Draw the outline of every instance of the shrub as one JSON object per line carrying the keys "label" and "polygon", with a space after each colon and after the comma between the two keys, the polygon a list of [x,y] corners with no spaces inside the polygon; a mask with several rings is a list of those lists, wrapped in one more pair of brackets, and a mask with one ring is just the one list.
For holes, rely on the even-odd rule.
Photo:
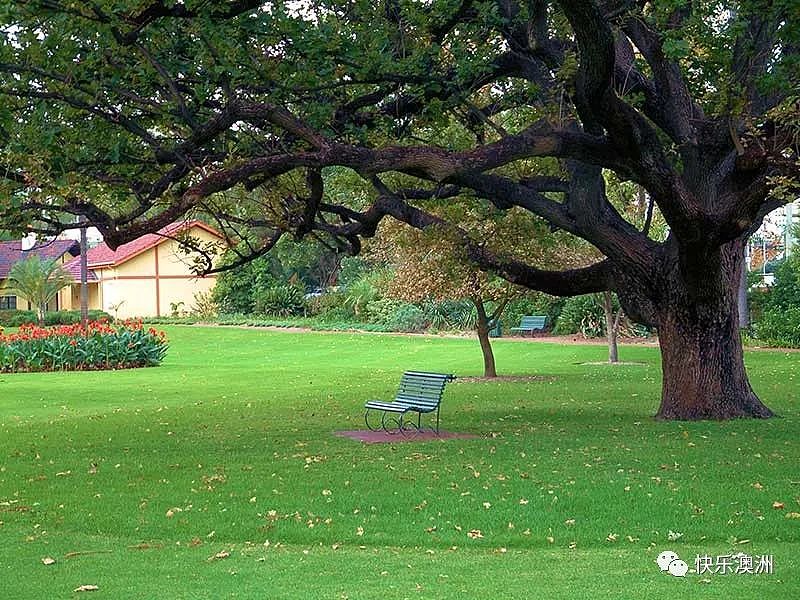
{"label": "shrub", "polygon": [[474,329],[477,319],[477,312],[473,303],[468,300],[446,300],[442,301],[428,301],[422,307],[427,321],[436,329],[448,329],[469,330]]}
{"label": "shrub", "polygon": [[324,323],[352,322],[355,321],[355,316],[351,308],[344,306],[334,306],[334,307],[317,316],[318,321]]}
{"label": "shrub", "polygon": [[344,314],[344,320],[352,320],[355,315],[351,308],[347,303],[347,296],[341,292],[328,291],[318,296],[310,298],[306,302],[306,306],[308,314],[319,317],[324,320],[330,320],[329,312],[338,315],[337,318],[341,320]]}
{"label": "shrub", "polygon": [[[273,274],[274,266],[269,257],[260,257],[252,261],[234,269],[222,272],[218,275],[212,293],[212,298],[222,312],[251,314],[255,307],[255,298],[266,290],[278,284],[278,281]],[[233,260],[233,255],[227,255],[223,261]]]}
{"label": "shrub", "polygon": [[800,307],[800,257],[794,255],[789,258],[780,262],[775,269],[775,283],[769,293],[766,309],[772,311],[785,310],[794,307]]}
{"label": "shrub", "polygon": [[401,304],[395,308],[388,320],[384,323],[393,331],[398,331],[415,333],[424,331],[427,326],[428,322],[422,309],[415,305],[411,304]]}
{"label": "shrub", "polygon": [[597,296],[591,294],[568,298],[564,304],[554,328],[553,332],[558,335],[566,335],[580,333],[586,337],[598,337],[603,335],[605,331],[605,317],[602,305]]}
{"label": "shrub", "polygon": [[519,326],[522,317],[528,315],[545,315],[548,317],[547,322],[547,328],[551,330],[558,319],[565,303],[565,299],[552,296],[543,293],[535,292],[521,297],[510,302],[504,311],[501,317],[501,321],[505,329]]}
{"label": "shrub", "polygon": [[254,296],[254,304],[255,312],[261,314],[277,316],[289,316],[302,314],[304,310],[304,291],[295,285],[277,285],[257,292]]}
{"label": "shrub", "polygon": [[785,309],[769,309],[764,312],[759,321],[754,324],[753,331],[756,338],[769,346],[800,348],[800,306],[792,306]]}
{"label": "shrub", "polygon": [[395,311],[406,304],[402,301],[388,298],[382,298],[368,302],[361,313],[361,317],[367,322],[371,323],[386,324],[393,318]]}
{"label": "shrub", "polygon": [[4,310],[0,312],[0,326],[11,327],[18,327],[24,324],[30,323],[34,323],[38,320],[35,311],[25,310]]}
{"label": "shrub", "polygon": [[[21,310],[5,310],[0,312],[0,326],[11,327],[18,327],[23,325],[37,322],[37,317],[35,311]],[[81,319],[80,311],[54,311],[45,314],[44,324],[47,326],[58,325],[67,325],[79,323]],[[113,320],[109,314],[100,310],[90,310],[88,315],[90,321],[96,321],[105,320],[109,322]]]}
{"label": "shrub", "polygon": [[216,318],[219,312],[219,307],[213,297],[213,292],[195,292],[193,295],[194,302],[190,312],[191,316],[206,320],[210,320]]}
{"label": "shrub", "polygon": [[18,333],[4,335],[0,330],[0,372],[116,369],[137,367],[156,366],[162,362],[168,347],[165,334],[152,328],[145,330],[140,321],[126,321],[114,327],[103,321],[91,321],[86,329],[79,324],[43,328],[36,325],[22,325]]}
{"label": "shrub", "polygon": [[[68,325],[80,323],[81,319],[81,314],[79,310],[77,311],[58,311],[46,313],[45,317],[44,324],[48,326],[57,325]],[[113,321],[112,316],[102,310],[91,310],[87,312],[90,321],[104,321],[109,322]]]}

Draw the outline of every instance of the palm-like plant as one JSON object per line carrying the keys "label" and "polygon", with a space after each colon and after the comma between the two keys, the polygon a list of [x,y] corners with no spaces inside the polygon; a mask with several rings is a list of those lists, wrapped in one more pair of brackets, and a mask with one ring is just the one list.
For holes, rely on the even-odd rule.
{"label": "palm-like plant", "polygon": [[43,260],[37,256],[31,256],[14,264],[9,273],[7,280],[7,287],[17,295],[23,297],[36,307],[39,324],[43,325],[47,303],[57,295],[59,291],[73,282],[73,276],[54,260]]}

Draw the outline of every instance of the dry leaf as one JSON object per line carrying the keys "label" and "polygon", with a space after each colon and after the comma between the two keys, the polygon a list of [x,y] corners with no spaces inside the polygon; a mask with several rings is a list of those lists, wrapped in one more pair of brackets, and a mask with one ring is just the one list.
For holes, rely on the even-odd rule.
{"label": "dry leaf", "polygon": [[785,506],[783,502],[775,501],[772,506],[775,509],[783,509]]}
{"label": "dry leaf", "polygon": [[76,592],[80,592],[95,591],[99,590],[99,587],[96,585],[82,585],[72,591]]}
{"label": "dry leaf", "polygon": [[785,518],[790,519],[800,519],[800,513],[796,512],[790,512],[786,513]]}
{"label": "dry leaf", "polygon": [[216,560],[225,559],[229,557],[230,557],[230,552],[224,550],[219,552],[209,559],[210,560]]}
{"label": "dry leaf", "polygon": [[484,537],[481,531],[477,529],[474,529],[467,532],[467,536],[472,539],[477,539],[482,538]]}
{"label": "dry leaf", "polygon": [[756,482],[752,484],[752,487],[758,490],[763,490],[764,488],[764,487],[760,482]]}
{"label": "dry leaf", "polygon": [[41,559],[41,561],[44,565],[48,566],[56,563],[55,559],[54,559],[50,557],[45,557]]}

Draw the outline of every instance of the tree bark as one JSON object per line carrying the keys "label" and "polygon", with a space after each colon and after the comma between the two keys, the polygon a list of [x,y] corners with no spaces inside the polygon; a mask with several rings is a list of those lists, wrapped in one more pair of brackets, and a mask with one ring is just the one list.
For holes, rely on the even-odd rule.
{"label": "tree bark", "polygon": [[608,362],[613,364],[618,362],[618,337],[619,327],[622,310],[620,309],[615,316],[613,309],[612,296],[610,291],[605,291],[602,295],[602,302],[604,311],[606,326],[606,333],[608,344]]}
{"label": "tree bark", "polygon": [[490,327],[488,318],[485,307],[482,300],[478,298],[472,298],[477,308],[478,317],[476,329],[482,352],[484,364],[484,378],[495,378],[497,375],[495,360],[489,336]]}
{"label": "tree bark", "polygon": [[721,259],[716,270],[720,277],[715,277],[714,270],[709,270],[706,284],[701,288],[691,288],[685,285],[673,269],[670,290],[665,290],[657,325],[661,350],[663,378],[661,403],[656,418],[666,420],[728,419],[742,417],[767,418],[773,416],[773,412],[761,402],[752,389],[745,370],[742,343],[739,330],[738,292],[744,253],[730,244],[721,251]]}

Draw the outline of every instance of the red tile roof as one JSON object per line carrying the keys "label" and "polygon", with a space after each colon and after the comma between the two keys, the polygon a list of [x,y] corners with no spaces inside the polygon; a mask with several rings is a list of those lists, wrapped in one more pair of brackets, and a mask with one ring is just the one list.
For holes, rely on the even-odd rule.
{"label": "red tile roof", "polygon": [[103,268],[117,266],[158,245],[167,239],[175,236],[194,227],[198,227],[218,237],[223,238],[219,232],[202,222],[195,220],[194,221],[180,222],[173,223],[152,234],[147,234],[119,247],[115,250],[111,250],[104,242],[87,252],[89,268]]}
{"label": "red tile roof", "polygon": [[33,255],[37,255],[44,260],[54,260],[59,258],[63,255],[68,252],[74,256],[79,253],[79,244],[73,240],[55,240],[34,245],[30,250],[22,250],[22,245],[20,240],[0,242],[0,280],[7,277],[12,266],[17,262]]}
{"label": "red tile roof", "polygon": [[[65,270],[71,274],[75,282],[80,283],[80,272],[81,268],[80,261],[80,255],[64,265]],[[99,279],[94,270],[88,269],[87,272],[87,282],[97,282]]]}

